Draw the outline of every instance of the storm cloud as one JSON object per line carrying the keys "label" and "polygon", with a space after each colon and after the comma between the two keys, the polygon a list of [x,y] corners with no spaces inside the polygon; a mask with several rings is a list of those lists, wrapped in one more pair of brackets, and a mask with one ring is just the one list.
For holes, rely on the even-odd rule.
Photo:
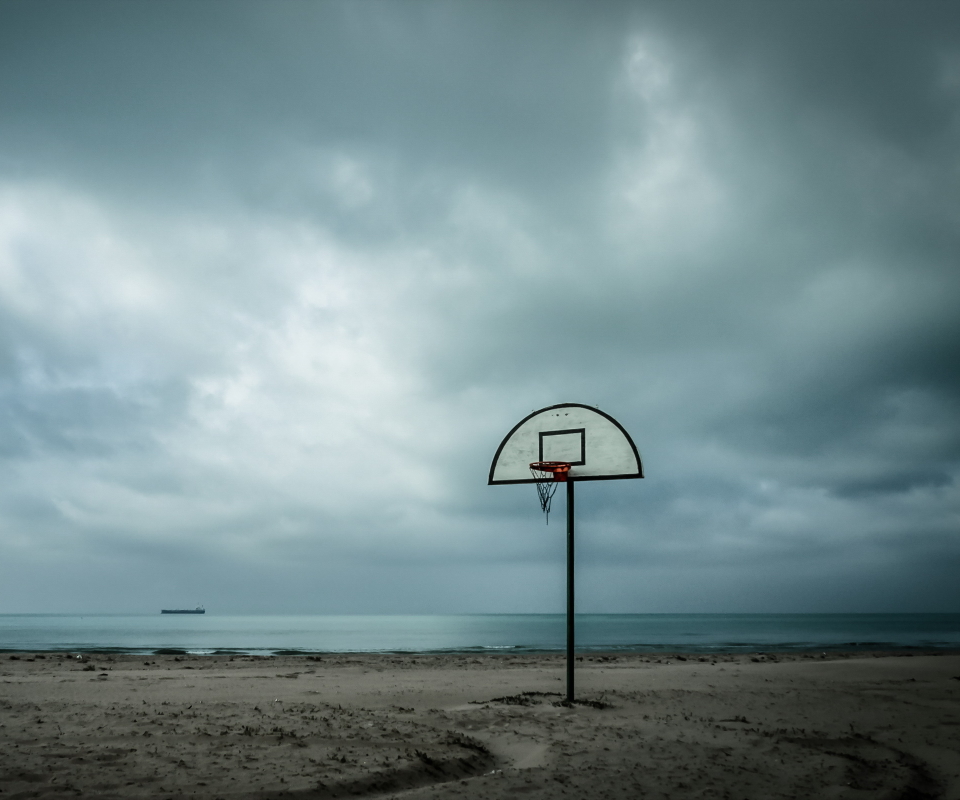
{"label": "storm cloud", "polygon": [[362,2],[218,3],[30,2],[0,5],[0,611],[153,611],[165,604],[202,602],[220,612],[534,612],[563,610],[562,525],[544,526],[532,486],[487,487],[486,473],[500,439],[532,409],[561,402],[592,403],[618,419],[639,444],[647,479],[584,485],[578,495],[580,611],[956,611],[960,592],[960,13],[953,3],[620,3]]}

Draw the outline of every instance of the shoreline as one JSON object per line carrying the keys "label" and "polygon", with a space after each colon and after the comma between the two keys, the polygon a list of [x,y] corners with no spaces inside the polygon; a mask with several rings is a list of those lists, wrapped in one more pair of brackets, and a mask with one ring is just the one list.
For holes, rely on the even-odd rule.
{"label": "shoreline", "polygon": [[472,800],[515,797],[644,798],[895,797],[960,797],[960,654],[891,652],[706,654],[588,653],[577,655],[577,705],[563,705],[563,654],[315,654],[291,656],[229,655],[58,654],[28,651],[0,656],[0,786],[4,797],[182,797],[243,799],[373,796],[418,800],[456,796]]}
{"label": "shoreline", "polygon": [[[387,649],[381,650],[331,650],[251,648],[136,647],[91,646],[87,647],[58,647],[38,648],[0,647],[0,659],[8,655],[34,654],[55,657],[80,654],[125,655],[134,657],[152,655],[179,655],[225,657],[234,656],[254,656],[268,658],[326,656],[402,657],[451,656],[479,656],[495,658],[501,656],[565,656],[565,648],[540,649],[520,647],[487,647],[420,650]],[[701,658],[773,654],[784,657],[812,658],[823,655],[842,657],[885,655],[960,655],[960,647],[953,645],[938,646],[863,644],[847,643],[843,645],[824,645],[804,647],[772,646],[746,646],[734,648],[631,647],[587,648],[576,648],[577,657],[616,656],[650,658],[674,658],[678,657]]]}

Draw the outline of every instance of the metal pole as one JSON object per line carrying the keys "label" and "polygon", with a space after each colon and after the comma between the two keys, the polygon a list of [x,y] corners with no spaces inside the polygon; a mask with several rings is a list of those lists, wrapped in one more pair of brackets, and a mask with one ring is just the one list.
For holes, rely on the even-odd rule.
{"label": "metal pole", "polygon": [[567,486],[567,584],[567,688],[566,699],[568,703],[574,702],[574,662],[575,622],[574,599],[574,483],[573,479],[567,479]]}

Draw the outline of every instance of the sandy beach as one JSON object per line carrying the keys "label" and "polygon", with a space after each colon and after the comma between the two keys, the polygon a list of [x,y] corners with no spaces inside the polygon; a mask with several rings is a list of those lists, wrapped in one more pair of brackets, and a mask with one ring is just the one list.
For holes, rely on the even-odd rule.
{"label": "sandy beach", "polygon": [[375,796],[413,798],[558,798],[960,798],[960,654],[751,655],[717,656],[591,655],[578,661],[578,705],[562,706],[564,663],[561,656],[385,655],[277,656],[279,657],[0,654],[0,788],[3,798],[91,797],[308,798]]}

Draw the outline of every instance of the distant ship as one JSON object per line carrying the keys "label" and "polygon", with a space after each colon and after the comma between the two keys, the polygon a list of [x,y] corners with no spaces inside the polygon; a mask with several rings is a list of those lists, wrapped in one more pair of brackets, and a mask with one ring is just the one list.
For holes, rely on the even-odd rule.
{"label": "distant ship", "polygon": [[199,606],[194,609],[162,609],[161,614],[205,614],[205,610],[203,606]]}

